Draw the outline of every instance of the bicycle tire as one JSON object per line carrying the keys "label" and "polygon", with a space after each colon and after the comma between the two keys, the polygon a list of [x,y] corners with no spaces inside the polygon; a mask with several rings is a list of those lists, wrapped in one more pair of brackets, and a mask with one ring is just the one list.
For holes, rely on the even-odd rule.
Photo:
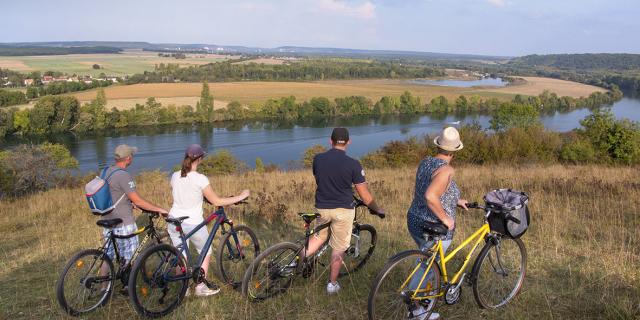
{"label": "bicycle tire", "polygon": [[[339,273],[339,278],[355,272],[362,268],[367,262],[374,252],[377,240],[377,234],[376,230],[373,226],[366,224],[361,224],[363,225],[354,226],[351,239],[352,239],[352,245],[355,239],[354,234],[360,237],[360,241],[363,239],[369,239],[368,243],[365,243],[366,247],[363,247],[361,241],[359,247],[359,257],[353,260],[354,263],[350,263],[355,248],[351,245],[346,251],[344,259],[343,259],[346,270],[342,269]],[[371,234],[367,237],[362,235],[367,233]]]}
{"label": "bicycle tire", "polygon": [[[96,249],[86,249],[78,252],[68,261],[59,277],[56,286],[56,296],[59,304],[65,312],[72,316],[78,316],[92,311],[106,304],[109,300],[113,292],[115,275],[116,274],[111,259],[100,250]],[[88,278],[86,276],[79,281],[65,281],[69,272],[74,269],[79,269],[88,264],[81,259],[86,256],[93,257],[94,262],[90,264],[90,268],[86,275],[92,272],[93,267],[96,266],[96,261],[100,260],[106,263],[109,268],[109,285],[108,289],[103,291],[96,303],[84,309],[80,309],[76,306],[71,304],[65,293],[69,293],[65,288],[65,283],[74,282],[82,286],[90,285],[92,288],[82,288],[86,291],[85,289],[94,290],[92,281],[87,282]],[[102,264],[97,264],[99,270]]]}
{"label": "bicycle tire", "polygon": [[[234,288],[239,288],[242,284],[244,275],[254,259],[260,254],[260,246],[255,232],[247,226],[243,225],[233,226],[229,232],[227,232],[220,242],[217,251],[217,260],[219,276],[222,281],[230,285]],[[238,235],[238,239],[239,243],[233,238],[234,234]],[[246,233],[246,237],[239,238],[242,233]],[[229,247],[233,252],[229,253]],[[238,266],[241,268],[235,268],[232,266]]]}
{"label": "bicycle tire", "polygon": [[[180,305],[185,295],[188,288],[188,279],[169,281],[163,279],[167,272],[176,272],[176,268],[180,268],[181,272],[187,272],[186,263],[182,254],[174,247],[168,244],[158,244],[147,249],[141,253],[140,257],[136,260],[129,277],[128,290],[130,300],[136,312],[145,317],[154,318],[165,316],[171,312]],[[162,292],[162,296],[158,299],[159,305],[165,305],[167,306],[158,310],[153,310],[147,305],[143,304],[140,299],[140,294],[146,299],[150,290],[159,288]],[[174,290],[175,298],[169,303],[164,303],[164,299],[168,291],[167,286],[172,282],[177,283],[179,287]],[[137,283],[138,275],[141,275],[143,279],[142,283]],[[158,262],[146,260],[159,258]]]}
{"label": "bicycle tire", "polygon": [[[488,240],[475,261],[472,271],[472,284],[474,297],[479,307],[485,309],[494,309],[503,306],[515,298],[521,289],[523,284],[526,271],[527,254],[526,249],[522,240],[503,237],[496,240]],[[491,283],[493,289],[498,281],[504,279],[509,276],[499,274],[504,272],[506,268],[513,269],[509,266],[505,266],[507,262],[505,258],[506,254],[502,253],[505,244],[515,243],[518,249],[520,265],[518,278],[513,286],[509,285],[509,292],[498,303],[494,303],[488,300],[486,296],[488,293],[480,287],[485,277],[482,272],[484,267],[493,268],[493,273],[503,278],[485,280]],[[500,250],[490,250],[497,247]],[[500,256],[500,260],[495,258]],[[495,269],[497,265],[499,270]],[[481,278],[481,284],[478,283]]]}
{"label": "bicycle tire", "polygon": [[[395,288],[403,284],[398,281],[405,281],[411,274],[419,259],[431,260],[431,253],[427,253],[420,250],[407,250],[392,256],[375,277],[372,283],[367,302],[368,319],[372,320],[389,319],[407,319],[409,311],[414,309],[419,305],[424,308],[426,303],[425,313],[412,316],[416,318],[421,318],[428,319],[437,303],[440,297],[437,297],[427,301],[410,299],[414,292],[410,290],[403,291]],[[433,281],[429,285],[439,291],[441,286],[441,271],[439,263],[435,262],[430,269],[433,270]],[[380,293],[383,283],[386,279],[390,279],[384,286],[391,286],[393,293],[388,297],[384,296]],[[379,305],[386,306],[391,313],[386,317],[387,313],[383,313]],[[392,271],[396,271],[399,274],[391,276]]]}
{"label": "bicycle tire", "polygon": [[[296,275],[300,272],[302,265],[299,256],[303,246],[289,242],[282,242],[268,248],[258,255],[247,270],[243,278],[242,287],[242,295],[253,301],[261,301],[278,295],[287,291]],[[268,278],[260,278],[259,272],[263,267],[266,269]],[[258,289],[265,287],[267,291],[263,294],[258,293]],[[274,282],[279,279],[285,279],[281,284]],[[282,264],[274,264],[282,258]],[[267,260],[274,254],[272,261]],[[286,266],[290,266],[288,270]],[[292,264],[295,260],[295,265]]]}

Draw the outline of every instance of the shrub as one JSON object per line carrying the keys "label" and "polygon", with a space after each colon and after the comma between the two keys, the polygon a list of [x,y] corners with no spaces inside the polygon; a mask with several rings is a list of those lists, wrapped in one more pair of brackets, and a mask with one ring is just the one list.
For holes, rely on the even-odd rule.
{"label": "shrub", "polygon": [[504,131],[511,128],[527,128],[540,125],[539,114],[538,110],[533,105],[527,104],[520,104],[512,102],[504,103],[495,111],[490,122],[490,129],[497,131]]}
{"label": "shrub", "polygon": [[0,195],[18,196],[34,192],[43,191],[55,186],[64,181],[68,180],[69,170],[77,168],[78,163],[76,159],[72,157],[67,149],[60,145],[54,144],[44,144],[42,145],[20,145],[12,150],[0,152]]}
{"label": "shrub", "polygon": [[573,164],[590,163],[597,162],[596,150],[591,142],[585,139],[578,137],[574,137],[563,145],[560,151],[560,161]]}
{"label": "shrub", "polygon": [[312,167],[314,157],[318,154],[327,151],[327,150],[324,146],[317,144],[305,150],[303,155],[303,159],[302,161],[305,168],[309,168]]}
{"label": "shrub", "polygon": [[203,162],[199,165],[200,172],[206,175],[219,175],[236,173],[241,172],[246,170],[247,168],[246,164],[234,157],[229,151],[225,149],[221,149],[215,153],[204,158]]}

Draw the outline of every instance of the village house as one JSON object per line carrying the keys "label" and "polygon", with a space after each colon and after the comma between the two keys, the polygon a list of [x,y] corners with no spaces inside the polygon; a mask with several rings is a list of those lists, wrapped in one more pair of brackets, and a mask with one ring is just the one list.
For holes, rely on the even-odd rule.
{"label": "village house", "polygon": [[24,85],[26,86],[30,86],[34,84],[34,79],[24,79]]}

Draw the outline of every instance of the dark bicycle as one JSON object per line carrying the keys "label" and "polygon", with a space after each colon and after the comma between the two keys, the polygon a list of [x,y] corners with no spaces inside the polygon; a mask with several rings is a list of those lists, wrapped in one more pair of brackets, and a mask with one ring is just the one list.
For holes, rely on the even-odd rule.
{"label": "dark bicycle", "polygon": [[[148,215],[148,224],[129,235],[116,235],[110,230],[102,246],[97,249],[87,249],[77,252],[68,262],[61,273],[56,286],[56,296],[61,307],[71,316],[78,316],[96,309],[106,304],[109,300],[114,290],[116,280],[120,280],[124,288],[128,283],[132,264],[147,245],[149,241],[160,244],[167,235],[157,230],[153,220],[158,217],[158,213],[142,210]],[[130,261],[126,261],[121,257],[115,239],[128,239],[146,233],[134,252]],[[119,218],[96,221],[98,226],[111,229],[123,221]],[[114,263],[106,254],[108,247],[113,246],[117,268],[114,267]],[[100,270],[106,265],[106,270]]]}
{"label": "dark bicycle", "polygon": [[[219,268],[219,275],[222,280],[233,287],[238,287],[246,269],[261,250],[255,233],[248,227],[243,225],[234,226],[233,220],[228,219],[222,206],[215,210],[204,221],[195,227],[192,231],[185,235],[181,226],[182,221],[189,217],[166,218],[167,222],[175,226],[180,235],[181,244],[176,247],[168,244],[158,244],[144,251],[134,265],[129,282],[129,297],[136,311],[143,316],[152,318],[164,316],[174,310],[182,301],[188,288],[188,283],[190,279],[196,284],[205,283],[209,285],[201,266],[217,232],[220,228],[223,236],[217,249],[217,264]],[[187,240],[200,229],[207,226],[211,221],[215,221],[211,231],[201,253],[194,263],[188,248]],[[242,201],[236,204],[246,203]]]}
{"label": "dark bicycle", "polygon": [[[257,257],[245,273],[242,285],[242,293],[251,300],[260,301],[285,292],[290,286],[296,276],[300,275],[304,278],[309,278],[316,268],[328,266],[329,261],[323,261],[323,257],[329,246],[328,239],[312,256],[307,257],[306,252],[308,248],[310,236],[328,227],[330,223],[323,224],[315,228],[311,228],[311,224],[316,218],[320,217],[320,213],[298,213],[305,223],[305,236],[295,243],[289,242],[282,242],[268,248]],[[345,253],[344,262],[344,267],[338,275],[341,277],[355,272],[364,266],[373,253],[377,239],[377,232],[373,226],[359,223],[358,218],[365,211],[382,219],[386,214],[376,212],[370,209],[359,199],[354,197],[356,212],[354,220],[350,245]]]}

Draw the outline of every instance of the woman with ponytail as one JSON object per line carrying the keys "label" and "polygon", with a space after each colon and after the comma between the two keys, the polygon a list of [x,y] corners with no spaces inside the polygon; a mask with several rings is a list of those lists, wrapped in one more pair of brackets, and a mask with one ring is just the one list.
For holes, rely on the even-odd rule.
{"label": "woman with ponytail", "polygon": [[[190,232],[199,224],[204,221],[203,216],[203,201],[204,199],[216,206],[224,206],[236,203],[245,199],[250,195],[249,190],[243,190],[239,196],[224,198],[220,197],[213,191],[208,178],[204,175],[197,172],[198,165],[202,162],[206,153],[200,145],[194,144],[187,148],[181,170],[174,172],[171,178],[171,184],[173,199],[173,204],[168,216],[175,218],[189,216],[182,222],[182,229],[185,234]],[[204,245],[209,235],[206,228],[201,228],[188,240],[194,245],[199,253],[203,250]],[[208,287],[204,282],[195,287],[195,296],[208,296],[220,292],[217,286]],[[175,226],[169,225],[168,230],[174,246],[178,246],[181,242],[179,232],[175,230]],[[207,254],[202,265],[205,273],[205,278],[208,273],[208,269],[211,253],[211,249],[207,248]]]}

